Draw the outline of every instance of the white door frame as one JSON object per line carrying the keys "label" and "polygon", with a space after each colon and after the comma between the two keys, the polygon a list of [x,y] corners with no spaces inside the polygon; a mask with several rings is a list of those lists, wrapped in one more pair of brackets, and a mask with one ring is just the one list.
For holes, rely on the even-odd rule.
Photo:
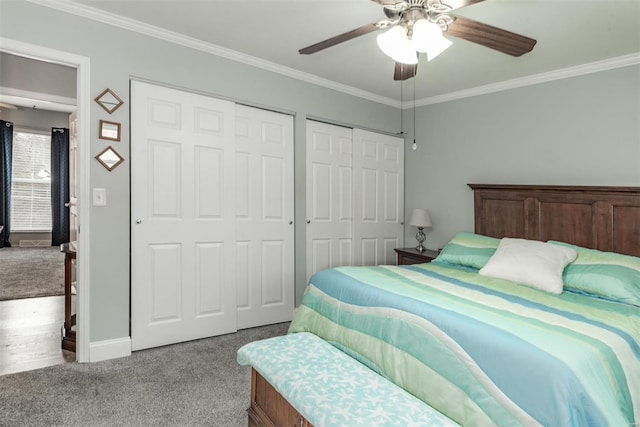
{"label": "white door frame", "polygon": [[89,290],[90,265],[89,261],[90,201],[90,178],[89,174],[91,157],[90,146],[91,127],[90,122],[90,58],[41,46],[35,45],[12,39],[0,37],[0,51],[20,56],[25,56],[33,59],[62,64],[76,68],[77,84],[76,102],[78,122],[78,154],[77,158],[78,210],[78,221],[82,230],[78,235],[78,242],[77,275],[79,283],[86,285],[77,288],[77,311],[76,358],[77,362],[89,362],[90,327],[89,309],[90,305]]}

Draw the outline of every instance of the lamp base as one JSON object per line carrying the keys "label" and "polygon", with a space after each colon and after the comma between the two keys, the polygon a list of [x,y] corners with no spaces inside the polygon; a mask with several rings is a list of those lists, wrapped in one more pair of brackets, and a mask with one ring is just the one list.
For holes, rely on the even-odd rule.
{"label": "lamp base", "polygon": [[418,245],[415,249],[418,251],[422,252],[426,250],[427,249],[423,246],[423,242],[427,239],[423,231],[423,227],[418,227],[418,232],[416,235],[416,240],[418,241]]}

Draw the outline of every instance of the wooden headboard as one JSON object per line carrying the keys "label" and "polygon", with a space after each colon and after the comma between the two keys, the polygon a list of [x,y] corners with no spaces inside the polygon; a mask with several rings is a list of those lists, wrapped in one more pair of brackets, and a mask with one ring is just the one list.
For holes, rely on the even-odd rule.
{"label": "wooden headboard", "polygon": [[475,232],[493,237],[513,237],[544,241],[553,240],[566,242],[584,247],[636,256],[640,256],[640,187],[557,186],[468,184],[474,191]]}

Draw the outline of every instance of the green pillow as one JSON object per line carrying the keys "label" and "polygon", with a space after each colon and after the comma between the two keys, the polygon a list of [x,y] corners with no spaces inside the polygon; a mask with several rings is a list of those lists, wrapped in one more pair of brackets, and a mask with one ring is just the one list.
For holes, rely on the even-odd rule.
{"label": "green pillow", "polygon": [[461,265],[478,269],[484,267],[496,250],[500,242],[500,239],[472,233],[468,232],[458,232],[446,245],[434,261],[457,265]]}
{"label": "green pillow", "polygon": [[551,241],[549,243],[565,246],[575,249],[578,254],[577,258],[565,268],[563,275],[564,289],[576,291],[609,300],[640,306],[640,258],[611,252],[604,252],[580,247],[561,242]]}

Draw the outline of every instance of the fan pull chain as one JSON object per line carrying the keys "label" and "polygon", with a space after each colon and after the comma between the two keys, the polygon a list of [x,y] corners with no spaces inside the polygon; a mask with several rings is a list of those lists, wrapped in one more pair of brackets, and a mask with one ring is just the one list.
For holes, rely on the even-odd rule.
{"label": "fan pull chain", "polygon": [[401,117],[400,116],[401,122],[401,126],[400,135],[404,135],[403,126],[403,82],[401,79],[400,83],[401,87],[401,105],[400,109]]}
{"label": "fan pull chain", "polygon": [[413,134],[414,138],[412,148],[413,150],[417,150],[416,135],[416,109],[415,88],[415,78],[414,76],[413,83]]}

